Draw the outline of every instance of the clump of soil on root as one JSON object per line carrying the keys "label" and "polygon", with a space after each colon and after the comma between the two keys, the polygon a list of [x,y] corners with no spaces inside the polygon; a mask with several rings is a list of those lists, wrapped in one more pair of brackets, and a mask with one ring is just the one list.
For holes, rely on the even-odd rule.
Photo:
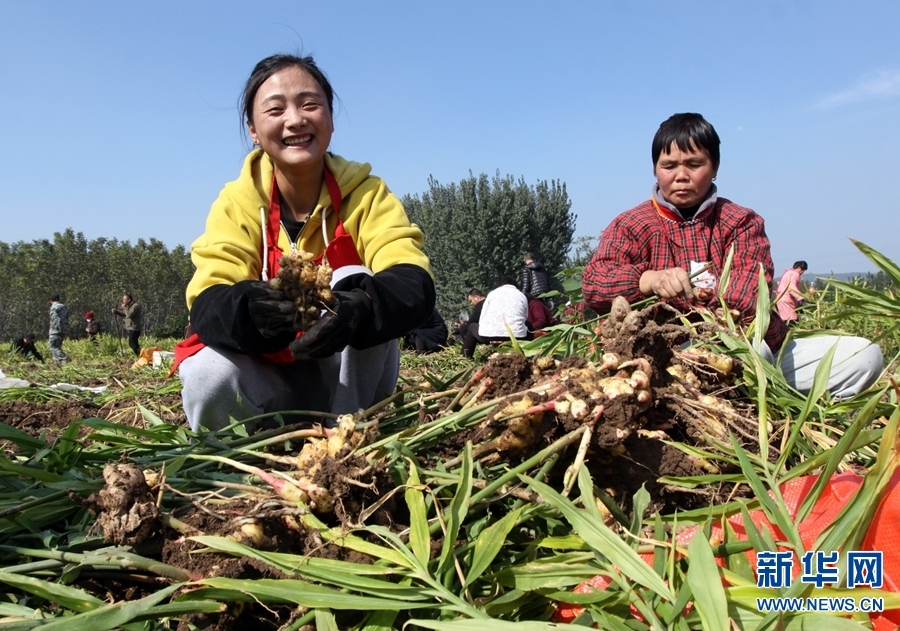
{"label": "clump of soil on root", "polygon": [[[167,529],[156,553],[163,563],[184,569],[197,579],[216,577],[243,579],[276,579],[290,576],[262,562],[246,557],[239,557],[213,552],[201,552],[204,546],[190,539],[188,535],[215,535],[225,537],[260,550],[363,563],[375,562],[371,557],[327,542],[316,531],[305,527],[301,519],[308,509],[275,497],[261,497],[253,499],[240,499],[225,503],[214,501],[199,502],[177,517],[192,530],[187,534]],[[192,627],[214,631],[274,630],[281,628],[297,617],[297,607],[288,605],[228,602],[226,612],[193,616],[178,626],[178,630],[185,631]],[[342,471],[335,463],[321,470]]]}
{"label": "clump of soil on root", "polygon": [[386,463],[379,461],[371,463],[363,457],[353,454],[340,461],[330,456],[322,460],[314,478],[313,482],[328,489],[329,493],[336,498],[334,514],[341,525],[350,527],[356,524],[363,513],[368,513],[366,523],[392,528],[394,524],[394,516],[403,509],[398,503],[396,495],[388,495],[395,485],[387,470]]}
{"label": "clump of soil on root", "polygon": [[492,356],[484,371],[484,382],[490,385],[485,390],[485,398],[491,398],[519,392],[530,384],[533,379],[533,373],[531,363],[522,355],[510,353],[496,354]]}
{"label": "clump of soil on root", "polygon": [[103,469],[103,476],[106,483],[105,488],[83,500],[76,494],[69,494],[72,498],[86,506],[96,517],[96,524],[105,540],[118,545],[133,545],[145,541],[158,527],[159,510],[156,505],[156,501],[142,471],[134,465],[122,464],[110,464]]}

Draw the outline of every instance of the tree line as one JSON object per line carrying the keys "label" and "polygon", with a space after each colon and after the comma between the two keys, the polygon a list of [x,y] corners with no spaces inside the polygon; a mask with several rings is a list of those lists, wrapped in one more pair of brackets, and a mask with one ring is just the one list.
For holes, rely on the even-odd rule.
{"label": "tree line", "polygon": [[[70,229],[46,239],[10,244],[0,242],[0,338],[9,339],[31,331],[43,338],[49,327],[49,297],[57,292],[70,311],[70,337],[84,337],[84,313],[92,310],[104,331],[116,332],[116,322],[109,310],[120,304],[123,293],[128,292],[142,305],[144,332],[156,336],[180,336],[189,318],[184,292],[194,270],[187,249],[180,245],[170,250],[158,239],[138,240],[136,244],[105,238],[90,240]],[[524,253],[531,250],[546,267],[551,277],[565,268],[576,222],[564,183],[540,181],[533,186],[509,176],[470,175],[458,183],[443,185],[430,177],[428,190],[420,195],[404,196],[402,201],[411,220],[419,225],[425,235],[425,246],[437,281],[437,308],[444,318],[453,321],[461,308],[469,308],[464,297],[473,286],[487,292],[506,274],[518,279]]]}
{"label": "tree line", "polygon": [[468,308],[465,298],[470,289],[477,288],[485,292],[495,287],[503,275],[519,279],[524,252],[531,252],[546,266],[551,279],[567,265],[567,258],[575,228],[576,216],[572,212],[565,184],[558,181],[539,181],[534,187],[510,175],[489,177],[484,173],[476,177],[471,173],[459,183],[443,184],[429,177],[429,190],[420,195],[404,195],[402,202],[411,220],[419,225],[425,235],[425,249],[436,277],[438,310],[445,319],[454,321],[461,308]]}
{"label": "tree line", "polygon": [[169,250],[159,239],[138,240],[136,244],[103,238],[88,241],[83,234],[69,229],[61,233],[55,233],[52,241],[47,239],[9,244],[0,242],[0,337],[7,339],[30,332],[46,337],[49,325],[49,297],[56,293],[69,310],[70,337],[84,337],[84,313],[93,311],[104,332],[116,332],[116,323],[110,309],[119,306],[124,293],[131,293],[143,307],[143,329],[149,334],[159,336],[181,336],[188,317],[185,299],[185,288],[193,272],[189,254],[182,245]]}

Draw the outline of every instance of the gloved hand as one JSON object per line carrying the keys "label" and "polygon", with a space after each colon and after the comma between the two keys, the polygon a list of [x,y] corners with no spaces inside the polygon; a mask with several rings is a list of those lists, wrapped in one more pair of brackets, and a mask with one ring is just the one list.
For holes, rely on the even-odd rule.
{"label": "gloved hand", "polygon": [[296,311],[293,302],[286,300],[283,292],[272,289],[265,281],[254,281],[250,285],[245,294],[247,298],[250,317],[263,337],[268,338],[274,338],[286,332],[295,330],[294,326]]}
{"label": "gloved hand", "polygon": [[371,300],[361,288],[350,291],[333,291],[335,299],[326,312],[303,336],[293,341],[290,346],[293,357],[298,360],[321,359],[342,351],[350,343],[357,328],[371,316]]}

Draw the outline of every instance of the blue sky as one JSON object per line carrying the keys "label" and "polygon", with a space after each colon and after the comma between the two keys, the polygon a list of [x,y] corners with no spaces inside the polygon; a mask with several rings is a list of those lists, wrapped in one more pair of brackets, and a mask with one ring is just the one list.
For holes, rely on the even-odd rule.
{"label": "blue sky", "polygon": [[348,158],[370,163],[398,195],[425,192],[429,175],[446,184],[481,172],[564,182],[578,217],[576,234],[596,237],[615,215],[647,199],[653,181],[649,142],[660,122],[675,112],[698,111],[714,124],[722,139],[722,162],[717,181],[721,195],[759,212],[765,219],[778,275],[796,259],[807,259],[812,273],[874,270],[849,240],[855,237],[900,262],[898,222],[890,206],[900,164],[900,2],[838,2],[829,0],[716,2],[709,1],[561,2],[506,1],[390,2],[64,2],[8,0],[0,13],[0,114],[5,122],[0,133],[1,242],[47,238],[69,227],[91,238],[158,238],[170,246],[189,243],[201,233],[209,207],[224,183],[236,177],[247,148],[235,106],[246,76],[259,59],[276,52],[312,53],[339,94],[332,150]]}

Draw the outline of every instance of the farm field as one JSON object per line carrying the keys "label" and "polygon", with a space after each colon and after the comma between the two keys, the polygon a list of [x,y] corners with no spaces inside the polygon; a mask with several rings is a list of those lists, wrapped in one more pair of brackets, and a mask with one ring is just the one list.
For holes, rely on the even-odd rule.
{"label": "farm field", "polygon": [[[892,294],[838,283],[806,312],[802,329],[825,327],[837,316],[847,332],[880,331],[887,369],[874,388],[852,399],[835,401],[818,381],[810,396],[799,395],[752,349],[754,330],[742,331],[706,312],[690,323],[657,304],[626,306],[606,319],[556,327],[536,341],[480,350],[474,362],[461,359],[456,348],[425,357],[403,354],[399,392],[382,405],[338,418],[307,412],[308,422],[285,426],[277,415],[194,435],[184,425],[178,380],[167,378],[165,368],[135,367],[114,336],[65,344],[72,361],[60,366],[8,358],[0,364],[5,376],[31,381],[32,387],[0,390],[0,628],[167,629],[550,629],[561,621],[619,629],[867,628],[869,615],[841,618],[819,612],[768,613],[757,610],[756,596],[799,596],[807,584],[759,589],[748,550],[854,550],[863,545],[877,506],[897,468],[898,422],[893,318],[900,310]],[[813,538],[803,524],[837,473],[861,481],[856,495]],[[815,474],[798,499],[778,492]],[[758,517],[742,538],[734,524],[749,512]],[[827,593],[857,598],[872,592],[833,587]],[[143,339],[142,345],[170,349],[176,340]],[[54,383],[105,389],[101,392],[50,388]],[[900,606],[899,597],[880,590],[888,609]],[[571,590],[595,576],[599,589]],[[890,625],[891,611],[871,619]]]}

